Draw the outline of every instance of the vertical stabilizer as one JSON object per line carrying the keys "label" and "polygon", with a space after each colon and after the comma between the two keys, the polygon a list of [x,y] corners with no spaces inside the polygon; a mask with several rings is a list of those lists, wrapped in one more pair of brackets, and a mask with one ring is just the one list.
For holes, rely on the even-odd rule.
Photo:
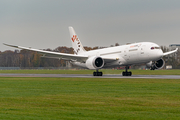
{"label": "vertical stabilizer", "polygon": [[72,46],[74,50],[74,54],[83,54],[85,51],[86,53],[86,51],[80,41],[78,37],[73,28],[74,27],[69,27],[70,37],[72,44]]}

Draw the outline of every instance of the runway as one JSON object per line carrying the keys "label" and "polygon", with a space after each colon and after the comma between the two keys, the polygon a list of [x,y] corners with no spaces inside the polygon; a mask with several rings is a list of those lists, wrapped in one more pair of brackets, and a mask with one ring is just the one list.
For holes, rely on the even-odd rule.
{"label": "runway", "polygon": [[127,76],[123,76],[119,74],[108,74],[101,76],[94,76],[90,74],[12,74],[6,73],[8,74],[0,73],[0,77],[49,77],[64,78],[136,78],[151,79],[180,79],[180,75],[137,75]]}

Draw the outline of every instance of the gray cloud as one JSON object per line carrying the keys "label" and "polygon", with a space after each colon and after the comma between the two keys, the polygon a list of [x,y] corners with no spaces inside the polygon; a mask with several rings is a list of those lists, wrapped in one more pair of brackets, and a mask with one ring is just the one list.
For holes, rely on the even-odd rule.
{"label": "gray cloud", "polygon": [[85,0],[87,1],[79,0],[74,1],[72,0],[25,0],[5,0],[7,1],[0,0],[0,42],[0,52],[9,49],[14,49],[2,45],[3,41],[4,43],[15,44],[25,46],[29,46],[41,49],[44,48],[51,48],[53,49],[59,46],[71,46],[69,35],[68,26],[73,26],[82,42],[86,46],[109,46],[116,43],[124,44],[128,42],[132,42],[149,41],[157,43],[160,45],[168,45],[172,43],[178,43],[180,38],[179,34],[180,28],[180,8],[179,10],[180,1],[174,0],[171,1],[167,0],[153,0],[149,1],[139,0],[115,0],[111,1],[107,0]]}

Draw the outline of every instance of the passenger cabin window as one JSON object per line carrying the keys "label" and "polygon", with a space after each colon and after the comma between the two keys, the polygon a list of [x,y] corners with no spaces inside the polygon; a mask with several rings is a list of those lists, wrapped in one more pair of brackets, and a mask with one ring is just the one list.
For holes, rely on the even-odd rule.
{"label": "passenger cabin window", "polygon": [[129,50],[129,52],[133,51],[137,51],[139,49],[133,49]]}

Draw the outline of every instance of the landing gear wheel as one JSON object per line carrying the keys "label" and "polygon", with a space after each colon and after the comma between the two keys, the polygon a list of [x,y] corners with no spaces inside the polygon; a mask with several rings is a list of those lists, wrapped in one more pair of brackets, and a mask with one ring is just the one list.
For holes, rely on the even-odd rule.
{"label": "landing gear wheel", "polygon": [[123,72],[122,75],[125,76],[131,76],[132,74],[132,72]]}
{"label": "landing gear wheel", "polygon": [[128,72],[129,66],[127,66],[125,67],[126,71],[121,73],[123,74],[121,75],[126,76],[131,76],[132,74],[132,72]]}
{"label": "landing gear wheel", "polygon": [[155,70],[155,68],[153,67],[151,67],[150,70]]}
{"label": "landing gear wheel", "polygon": [[98,76],[102,76],[102,72],[98,72]]}
{"label": "landing gear wheel", "polygon": [[98,72],[98,70],[95,72],[93,72],[93,76],[102,76],[104,74],[102,72]]}
{"label": "landing gear wheel", "polygon": [[93,72],[93,76],[97,76],[97,72]]}

